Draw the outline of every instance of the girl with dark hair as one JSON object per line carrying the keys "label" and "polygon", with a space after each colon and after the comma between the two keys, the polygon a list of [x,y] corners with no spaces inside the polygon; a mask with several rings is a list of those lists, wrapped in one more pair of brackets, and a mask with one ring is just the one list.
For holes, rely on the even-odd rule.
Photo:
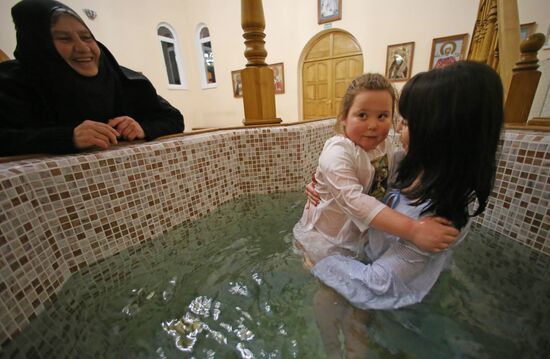
{"label": "girl with dark hair", "polygon": [[317,182],[316,187],[321,196],[321,203],[315,207],[306,205],[301,220],[294,226],[295,247],[301,250],[307,263],[314,263],[329,255],[338,254],[362,258],[366,229],[370,227],[389,232],[411,241],[429,250],[439,250],[446,247],[455,239],[458,231],[441,218],[427,218],[418,222],[393,210],[381,202],[386,190],[388,180],[395,166],[393,145],[387,136],[391,127],[397,95],[393,85],[381,74],[368,73],[360,76],[352,81],[343,98],[341,112],[335,124],[336,135],[327,140],[320,156],[315,176]]}
{"label": "girl with dark hair", "polygon": [[470,228],[470,218],[483,212],[494,181],[496,165],[496,153],[503,120],[503,92],[500,76],[488,66],[476,62],[462,61],[443,68],[417,74],[403,88],[399,103],[399,111],[402,117],[401,132],[404,147],[408,151],[398,167],[396,189],[387,193],[385,202],[397,211],[414,219],[429,215],[447,217],[460,231],[459,239],[448,249],[438,253],[428,253],[402,238],[374,229],[369,230],[367,243],[364,251],[368,260],[364,263],[353,258],[338,255],[325,257],[313,267],[312,273],[325,284],[334,289],[356,307],[363,309],[392,309],[420,302],[433,286],[451,258],[453,247],[462,241]]}
{"label": "girl with dark hair", "polygon": [[118,139],[130,141],[138,139],[151,140],[160,136],[184,131],[182,114],[158,95],[150,81],[141,74],[120,66],[106,47],[97,41],[82,20],[73,10],[61,3],[50,0],[23,0],[11,8],[17,34],[17,46],[14,53],[16,60],[0,63],[0,156],[35,153],[70,153],[93,147],[107,148],[117,143]]}

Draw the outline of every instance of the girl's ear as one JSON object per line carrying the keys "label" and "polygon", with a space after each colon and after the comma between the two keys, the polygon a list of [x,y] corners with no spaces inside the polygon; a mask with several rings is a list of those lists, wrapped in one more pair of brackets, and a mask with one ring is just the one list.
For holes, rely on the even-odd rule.
{"label": "girl's ear", "polygon": [[345,132],[347,120],[347,116],[340,116],[342,117],[338,120],[341,122],[341,127],[344,132]]}
{"label": "girl's ear", "polygon": [[345,128],[346,122],[345,120],[346,116],[341,116],[343,115],[339,114],[336,119],[335,127],[334,127],[336,131],[340,133],[344,133],[345,132]]}
{"label": "girl's ear", "polygon": [[338,118],[339,121],[343,123],[346,123],[347,118],[348,114],[341,114]]}

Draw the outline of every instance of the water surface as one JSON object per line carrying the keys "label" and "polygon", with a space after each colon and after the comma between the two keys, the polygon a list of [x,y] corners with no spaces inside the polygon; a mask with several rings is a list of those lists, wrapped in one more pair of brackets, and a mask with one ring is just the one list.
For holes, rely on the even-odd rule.
{"label": "water surface", "polygon": [[[318,302],[327,297],[317,282],[303,269],[300,257],[291,250],[292,227],[300,217],[304,203],[303,193],[282,194],[249,196],[225,205],[189,226],[179,228],[139,248],[122,252],[73,275],[59,293],[56,301],[32,322],[17,338],[2,349],[0,357],[28,358],[326,358],[321,334],[345,343],[349,327],[362,352],[357,356],[373,358],[545,358],[550,351],[550,299],[549,256],[536,255],[517,243],[492,236],[478,228],[457,249],[451,270],[444,273],[432,291],[422,303],[398,310],[361,313],[348,307]],[[323,323],[321,331],[316,323],[318,319]]]}

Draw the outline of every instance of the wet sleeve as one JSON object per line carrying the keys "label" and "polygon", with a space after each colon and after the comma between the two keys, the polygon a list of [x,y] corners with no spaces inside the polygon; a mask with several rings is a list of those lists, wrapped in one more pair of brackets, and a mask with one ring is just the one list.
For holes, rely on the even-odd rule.
{"label": "wet sleeve", "polygon": [[338,255],[330,256],[319,261],[312,269],[312,274],[325,284],[335,290],[353,305],[362,309],[393,309],[420,302],[433,286],[451,255],[452,251],[446,251],[436,254],[425,253],[412,245],[405,243],[394,243],[379,257],[371,263],[366,264],[355,259]]}
{"label": "wet sleeve", "polygon": [[312,274],[326,285],[332,288],[349,301],[354,306],[361,309],[386,309],[393,308],[395,304],[395,297],[393,294],[393,283],[392,273],[389,269],[375,262],[372,264],[365,264],[359,261],[345,256],[336,255],[324,258],[315,265],[312,270]]}
{"label": "wet sleeve", "polygon": [[364,189],[358,178],[358,168],[353,150],[349,148],[342,142],[335,142],[320,155],[319,166],[320,170],[323,174],[323,180],[327,187],[330,194],[342,209],[345,214],[350,217],[361,231],[366,230],[372,220],[385,206],[375,198],[363,192]]}

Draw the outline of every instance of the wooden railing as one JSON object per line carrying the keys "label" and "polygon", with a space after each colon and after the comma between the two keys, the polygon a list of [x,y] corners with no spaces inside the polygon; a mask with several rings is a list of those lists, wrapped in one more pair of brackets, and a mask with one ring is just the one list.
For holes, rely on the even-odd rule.
{"label": "wooden railing", "polygon": [[0,62],[6,61],[10,60],[10,59],[0,48]]}
{"label": "wooden railing", "polygon": [[545,41],[545,35],[538,33],[530,36],[521,43],[520,50],[520,58],[513,69],[513,74],[507,96],[505,102],[505,122],[512,124],[527,124],[530,111],[541,76],[541,72],[537,70],[539,66],[538,62],[537,53],[543,45]]}
{"label": "wooden railing", "polygon": [[255,125],[276,124],[281,122],[281,119],[276,117],[275,99],[274,78],[273,72],[267,65],[265,61],[267,55],[264,38],[265,21],[262,4],[262,0],[241,0],[241,24],[244,31],[245,45],[246,48],[244,54],[248,61],[245,69],[241,70],[241,74],[243,93],[243,99],[245,118],[243,122],[246,126],[251,125]]}
{"label": "wooden railing", "polygon": [[520,31],[517,0],[480,0],[479,8],[468,55],[468,59],[485,63],[494,68],[500,75],[503,83],[505,94],[505,121],[508,128],[518,128],[550,130],[550,122],[543,119],[528,119],[529,114],[541,75],[538,62],[537,53],[544,44],[545,36],[539,33],[531,35],[520,43]]}

